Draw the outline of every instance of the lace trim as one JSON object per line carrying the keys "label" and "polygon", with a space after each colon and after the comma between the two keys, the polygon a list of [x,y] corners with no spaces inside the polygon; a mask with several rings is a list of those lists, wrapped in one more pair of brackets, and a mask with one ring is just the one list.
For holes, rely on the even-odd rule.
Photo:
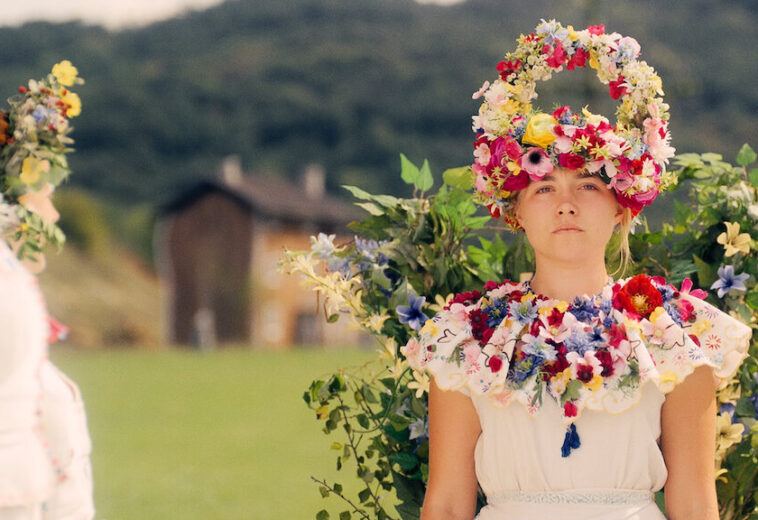
{"label": "lace trim", "polygon": [[542,504],[584,504],[617,505],[642,504],[653,500],[653,495],[651,491],[643,490],[610,489],[592,490],[546,491],[526,491],[512,490],[486,497],[489,504],[512,502],[524,502]]}

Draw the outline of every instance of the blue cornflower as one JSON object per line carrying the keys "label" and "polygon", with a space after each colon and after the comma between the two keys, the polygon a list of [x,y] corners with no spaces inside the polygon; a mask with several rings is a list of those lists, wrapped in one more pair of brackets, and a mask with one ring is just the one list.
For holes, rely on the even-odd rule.
{"label": "blue cornflower", "polygon": [[611,313],[612,309],[612,300],[610,299],[603,299],[601,302],[599,309],[605,314],[607,315]]}
{"label": "blue cornflower", "polygon": [[552,347],[554,346],[548,344],[539,337],[529,336],[529,338],[522,347],[522,351],[532,355],[537,356],[546,361],[555,361],[557,358],[557,351]]}
{"label": "blue cornflower", "polygon": [[529,355],[513,364],[512,379],[515,382],[522,382],[532,375],[540,367],[542,359],[540,356]]}
{"label": "blue cornflower", "polygon": [[414,330],[420,330],[425,322],[429,319],[421,310],[425,302],[425,297],[417,297],[412,293],[408,295],[409,306],[402,305],[397,306],[396,310],[401,324],[406,324]]}
{"label": "blue cornflower", "polygon": [[514,301],[509,303],[508,308],[508,314],[521,325],[528,325],[538,316],[538,310],[530,301],[522,302],[518,302]]}
{"label": "blue cornflower", "polygon": [[664,304],[670,301],[673,297],[674,293],[674,289],[670,286],[666,285],[656,286],[662,297],[662,301]]}
{"label": "blue cornflower", "polygon": [[737,421],[735,414],[736,406],[729,402],[720,404],[719,413],[724,415],[725,413],[729,415],[733,424]]}
{"label": "blue cornflower", "polygon": [[54,110],[49,108],[37,107],[31,114],[35,122],[35,123],[39,124],[49,119],[52,115],[56,114]]}
{"label": "blue cornflower", "polygon": [[489,305],[483,306],[482,310],[489,316],[487,320],[487,327],[493,328],[499,325],[508,312],[508,303],[506,299],[499,298],[492,301]]}
{"label": "blue cornflower", "polygon": [[569,337],[564,340],[564,344],[568,352],[576,352],[582,356],[584,356],[585,352],[593,347],[589,334],[583,331],[578,330],[574,330]]}
{"label": "blue cornflower", "polygon": [[681,314],[678,307],[670,302],[668,302],[663,304],[663,308],[672,319],[675,323],[681,326],[683,325]]}
{"label": "blue cornflower", "polygon": [[573,314],[577,319],[577,320],[586,322],[591,320],[591,319],[599,314],[599,310],[592,299],[588,298],[582,298],[577,296],[572,303],[569,312]]}
{"label": "blue cornflower", "polygon": [[560,124],[564,125],[573,124],[573,116],[570,110],[571,109],[564,110],[561,116],[558,120]]}
{"label": "blue cornflower", "polygon": [[320,259],[327,259],[335,252],[335,247],[333,242],[335,238],[335,234],[327,235],[322,232],[315,238],[311,235],[310,240],[312,244],[311,249]]}
{"label": "blue cornflower", "polygon": [[712,284],[711,289],[717,289],[718,297],[723,298],[731,289],[743,291],[746,291],[746,287],[743,282],[749,278],[749,274],[743,273],[735,275],[733,265],[722,265],[718,270],[719,281],[718,280]]}

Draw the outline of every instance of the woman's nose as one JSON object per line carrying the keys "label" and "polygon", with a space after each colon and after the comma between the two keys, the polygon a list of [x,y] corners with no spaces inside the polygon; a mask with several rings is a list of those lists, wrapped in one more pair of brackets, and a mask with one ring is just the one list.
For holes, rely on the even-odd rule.
{"label": "woman's nose", "polygon": [[557,214],[561,216],[566,215],[577,215],[577,208],[571,200],[565,199],[559,203],[556,209]]}

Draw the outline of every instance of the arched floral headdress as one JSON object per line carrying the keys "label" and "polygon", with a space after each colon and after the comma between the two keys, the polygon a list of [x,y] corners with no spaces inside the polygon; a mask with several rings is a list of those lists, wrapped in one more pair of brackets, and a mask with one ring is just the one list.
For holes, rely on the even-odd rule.
{"label": "arched floral headdress", "polygon": [[54,65],[51,72],[41,80],[29,80],[28,85],[19,87],[17,94],[8,99],[9,107],[8,111],[0,111],[0,232],[17,246],[18,257],[33,258],[48,244],[60,246],[66,238],[55,223],[45,221],[38,212],[40,205],[44,204],[51,191],[69,175],[70,171],[65,155],[71,151],[73,142],[69,135],[72,130],[68,120],[81,114],[81,102],[79,96],[70,90],[72,86],[85,83],[78,76],[78,71],[67,59]]}
{"label": "arched floral headdress", "polygon": [[[668,105],[663,102],[662,82],[652,67],[639,59],[640,47],[635,39],[614,33],[606,34],[603,26],[591,26],[581,32],[553,21],[542,21],[532,34],[519,36],[517,50],[507,54],[497,67],[500,76],[492,83],[486,82],[473,98],[484,98],[478,114],[472,118],[475,134],[473,172],[475,176],[476,198],[488,207],[493,218],[503,218],[512,229],[519,229],[514,213],[514,193],[526,187],[531,180],[540,180],[557,166],[596,173],[613,189],[620,204],[636,215],[663,190],[676,181],[666,176],[665,164],[674,154],[668,129]],[[579,113],[573,113],[568,106],[559,107],[550,114],[536,110],[530,102],[537,97],[536,82],[551,79],[553,73],[588,66],[596,70],[598,79],[609,86],[610,96],[621,102],[616,111],[616,122],[613,126],[605,117],[589,112],[586,107]]]}

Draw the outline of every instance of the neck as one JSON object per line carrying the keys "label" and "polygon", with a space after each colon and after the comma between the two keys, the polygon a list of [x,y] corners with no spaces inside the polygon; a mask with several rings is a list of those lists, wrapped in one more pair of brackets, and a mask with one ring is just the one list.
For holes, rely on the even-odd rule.
{"label": "neck", "polygon": [[581,264],[577,265],[541,265],[538,257],[535,274],[531,282],[531,287],[534,292],[551,298],[571,302],[576,296],[585,295],[594,295],[600,292],[608,282],[608,274],[604,262],[590,266]]}

